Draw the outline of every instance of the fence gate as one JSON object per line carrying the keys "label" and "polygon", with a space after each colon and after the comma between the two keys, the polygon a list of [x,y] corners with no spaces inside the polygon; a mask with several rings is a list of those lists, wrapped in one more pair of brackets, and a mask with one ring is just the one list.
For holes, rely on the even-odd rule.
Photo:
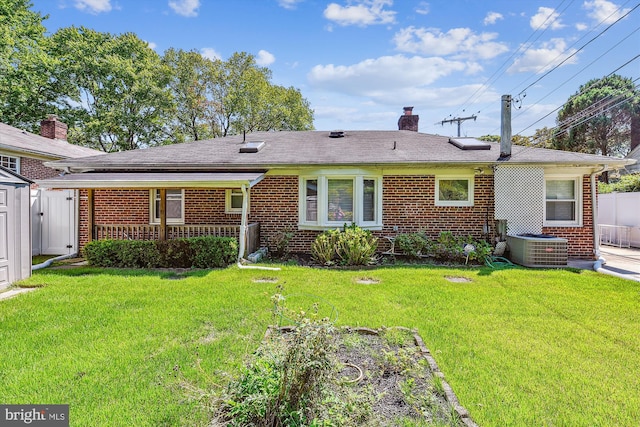
{"label": "fence gate", "polygon": [[55,190],[39,189],[32,192],[32,251],[34,255],[40,254],[51,255],[64,255],[73,253],[77,251],[77,199],[75,190]]}

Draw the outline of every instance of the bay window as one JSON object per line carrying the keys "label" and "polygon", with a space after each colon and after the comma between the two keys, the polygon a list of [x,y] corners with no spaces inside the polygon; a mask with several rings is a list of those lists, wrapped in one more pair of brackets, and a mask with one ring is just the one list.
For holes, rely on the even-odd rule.
{"label": "bay window", "polygon": [[319,176],[300,177],[300,205],[299,222],[300,228],[317,229],[336,227],[340,227],[346,224],[354,224],[367,228],[382,228],[382,191],[381,178],[358,175],[344,176],[319,175]]}

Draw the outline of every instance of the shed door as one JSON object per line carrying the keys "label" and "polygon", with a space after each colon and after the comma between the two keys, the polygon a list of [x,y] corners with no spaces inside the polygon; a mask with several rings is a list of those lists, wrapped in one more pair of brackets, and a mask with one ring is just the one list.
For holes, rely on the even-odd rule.
{"label": "shed door", "polygon": [[10,284],[13,274],[10,270],[11,264],[11,255],[15,246],[15,232],[10,225],[12,221],[13,212],[10,212],[9,201],[13,194],[13,187],[1,185],[0,188],[0,288]]}
{"label": "shed door", "polygon": [[62,255],[70,254],[76,251],[76,211],[75,190],[43,190],[40,191],[41,222],[41,254]]}

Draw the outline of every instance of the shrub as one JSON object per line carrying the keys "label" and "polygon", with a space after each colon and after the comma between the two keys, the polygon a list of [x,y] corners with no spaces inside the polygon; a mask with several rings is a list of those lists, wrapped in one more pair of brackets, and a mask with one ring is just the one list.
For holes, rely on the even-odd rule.
{"label": "shrub", "polygon": [[327,230],[317,236],[313,243],[311,248],[312,256],[316,261],[324,265],[332,264],[337,256],[335,247],[340,230]]}
{"label": "shrub", "polygon": [[343,265],[366,265],[370,264],[377,249],[377,239],[369,230],[365,230],[355,225],[344,227],[342,231],[338,229],[325,231],[316,237],[311,249],[313,258],[318,262],[325,265],[338,262]]}
{"label": "shrub", "polygon": [[354,225],[345,228],[344,232],[340,233],[336,246],[336,251],[337,255],[340,259],[342,264],[349,265],[367,265],[371,263],[377,248],[377,239],[369,230],[365,230]]}
{"label": "shrub", "polygon": [[236,260],[238,253],[238,247],[236,238],[206,236],[187,239],[189,243],[190,248],[193,253],[193,257],[191,261],[191,266],[198,268],[210,268],[223,267],[232,263]]}
{"label": "shrub", "polygon": [[280,258],[287,256],[289,252],[288,249],[288,245],[291,239],[294,235],[294,232],[287,230],[276,232],[270,239],[271,246],[274,256]]}
{"label": "shrub", "polygon": [[163,241],[109,240],[98,240],[90,242],[84,247],[84,256],[91,265],[102,267],[133,268],[188,268],[192,267],[201,268],[216,268],[226,266],[234,262],[237,256],[238,247],[236,239],[232,238],[207,236]]}
{"label": "shrub", "polygon": [[406,256],[416,259],[423,255],[428,255],[431,251],[431,243],[428,237],[423,233],[404,233],[396,236],[395,241],[395,247],[399,249]]}

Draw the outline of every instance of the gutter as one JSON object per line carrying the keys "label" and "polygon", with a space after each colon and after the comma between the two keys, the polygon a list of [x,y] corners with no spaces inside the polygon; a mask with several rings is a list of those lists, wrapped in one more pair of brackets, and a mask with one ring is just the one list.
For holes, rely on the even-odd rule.
{"label": "gutter", "polygon": [[248,200],[247,185],[242,183],[241,189],[243,197],[239,242],[239,247],[237,265],[239,269],[252,269],[276,271],[282,270],[280,268],[248,265],[242,263],[247,262],[244,258],[244,253],[246,249],[247,230],[248,218]]}
{"label": "gutter", "polygon": [[599,244],[598,222],[597,203],[597,189],[596,176],[610,169],[607,165],[603,165],[599,170],[596,170],[590,174],[591,195],[592,201],[592,236],[593,253],[594,257],[598,260],[594,266],[594,270],[598,271],[596,265],[601,259],[600,255]]}

